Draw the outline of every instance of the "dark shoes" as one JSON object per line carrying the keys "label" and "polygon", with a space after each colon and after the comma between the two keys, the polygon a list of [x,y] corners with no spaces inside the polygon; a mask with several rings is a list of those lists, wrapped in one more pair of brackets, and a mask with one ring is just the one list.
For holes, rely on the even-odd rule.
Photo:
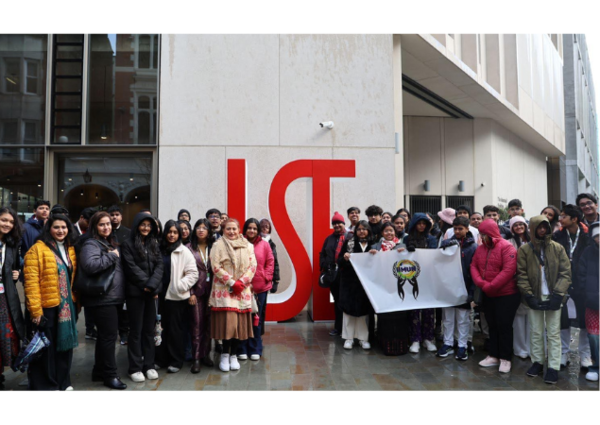
{"label": "dark shoes", "polygon": [[121,381],[119,377],[117,377],[104,381],[104,385],[109,388],[119,390],[123,390],[127,388],[127,385]]}
{"label": "dark shoes", "polygon": [[531,377],[535,377],[541,374],[543,370],[543,365],[537,362],[534,362],[531,367],[527,370],[526,374]]}
{"label": "dark shoes", "polygon": [[201,357],[200,361],[202,364],[208,367],[214,367],[214,362],[209,358],[211,357],[207,356],[202,358]]}
{"label": "dark shoes", "polygon": [[120,345],[122,345],[124,346],[128,344],[128,335],[126,334],[124,334],[120,336]]}
{"label": "dark shoes", "polygon": [[332,336],[338,336],[342,333],[335,329],[333,329],[329,331],[329,335]]}
{"label": "dark shoes", "polygon": [[556,384],[558,380],[558,371],[552,368],[548,368],[544,377],[544,382],[550,384]]}
{"label": "dark shoes", "polygon": [[201,368],[200,364],[200,360],[194,360],[191,368],[191,372],[192,374],[196,374],[200,372]]}

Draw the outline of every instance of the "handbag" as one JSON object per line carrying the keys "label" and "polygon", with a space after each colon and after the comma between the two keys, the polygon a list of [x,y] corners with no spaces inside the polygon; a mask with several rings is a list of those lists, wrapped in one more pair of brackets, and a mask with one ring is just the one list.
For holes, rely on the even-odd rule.
{"label": "handbag", "polygon": [[319,280],[319,286],[323,288],[330,288],[337,276],[338,271],[338,267],[337,263],[331,263],[321,274]]}
{"label": "handbag", "polygon": [[251,312],[255,314],[257,314],[259,311],[258,305],[255,294],[252,294],[251,301]]}
{"label": "handbag", "polygon": [[113,264],[112,266],[96,274],[87,274],[80,266],[77,271],[73,287],[76,292],[87,296],[96,297],[106,294],[112,283],[116,272],[116,264]]}

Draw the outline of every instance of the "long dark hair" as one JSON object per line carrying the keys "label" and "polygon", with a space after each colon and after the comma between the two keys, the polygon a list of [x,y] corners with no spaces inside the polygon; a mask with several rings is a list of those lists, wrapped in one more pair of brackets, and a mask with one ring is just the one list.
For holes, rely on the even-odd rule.
{"label": "long dark hair", "polygon": [[47,246],[52,246],[55,242],[54,238],[51,235],[50,231],[52,224],[56,221],[63,221],[66,223],[68,232],[67,236],[64,241],[65,247],[73,246],[75,243],[77,238],[74,232],[74,228],[71,222],[66,215],[62,214],[51,214],[46,221],[42,230],[39,240],[43,241]]}
{"label": "long dark hair", "polygon": [[357,231],[359,226],[363,227],[367,230],[368,234],[366,239],[369,246],[372,242],[373,236],[373,231],[368,221],[364,220],[360,220],[356,225],[354,229],[354,238],[353,236],[355,246],[360,243],[360,239],[357,234]]}
{"label": "long dark hair", "polygon": [[248,229],[250,224],[255,224],[257,228],[257,234],[256,238],[261,238],[260,233],[260,223],[257,219],[253,218],[248,218],[244,224],[242,233],[245,238],[246,236],[246,232]]}
{"label": "long dark hair", "polygon": [[187,227],[189,231],[188,239],[186,240],[182,240],[182,243],[186,244],[186,243],[190,242],[191,238],[192,231],[192,227],[189,221],[185,220],[177,220],[178,225],[179,224],[180,228],[182,224],[187,226]]}
{"label": "long dark hair", "polygon": [[548,205],[541,210],[540,215],[542,214],[545,209],[549,209],[553,210],[554,214],[554,218],[553,219],[550,223],[551,231],[553,230],[556,224],[559,220],[560,210],[559,212],[558,208],[553,205]]}
{"label": "long dark hair", "polygon": [[22,236],[21,231],[21,227],[18,218],[17,214],[12,208],[8,207],[0,207],[0,216],[4,214],[11,214],[13,221],[13,228],[4,238],[4,243],[9,247],[16,247],[19,245]]}
{"label": "long dark hair", "polygon": [[[146,252],[148,252],[151,259],[157,260],[161,256],[158,235],[158,226],[152,216],[147,216],[149,217],[141,219],[135,228],[130,230],[134,236],[134,246],[138,254],[142,259],[146,259]],[[146,220],[150,221],[152,228],[151,232],[145,237],[138,230],[140,224]]]}
{"label": "long dark hair", "polygon": [[412,220],[411,219],[411,215],[408,209],[404,208],[400,208],[396,213],[398,215],[403,212],[407,212],[406,213],[408,217],[408,221]]}
{"label": "long dark hair", "polygon": [[[174,220],[168,220],[164,226],[164,227],[161,239],[161,250],[163,255],[169,255],[182,244],[182,231],[180,225]],[[179,237],[177,241],[172,244],[168,242],[166,237],[172,227],[175,227],[178,232]]]}
{"label": "long dark hair", "polygon": [[98,211],[90,218],[89,225],[89,230],[93,238],[98,240],[105,239],[112,247],[116,248],[118,247],[118,243],[112,231],[108,237],[104,238],[98,234],[97,226],[99,222],[102,218],[108,218],[111,225],[112,230],[112,222],[110,222],[110,214],[105,211]]}
{"label": "long dark hair", "polygon": [[213,245],[213,233],[212,228],[209,221],[205,218],[200,218],[202,219],[198,219],[194,225],[192,232],[191,231],[190,243],[193,250],[197,250],[198,248],[199,241],[196,233],[197,229],[200,225],[204,225],[207,229],[208,233],[206,242],[209,248]]}
{"label": "long dark hair", "polygon": [[[518,249],[524,242],[523,242],[521,237],[512,231],[512,226],[510,230],[512,236],[510,236],[514,239]],[[531,241],[530,233],[528,227],[527,223],[522,223],[526,225],[525,226],[524,236],[526,241],[529,242]],[[549,207],[544,208],[545,209]]]}

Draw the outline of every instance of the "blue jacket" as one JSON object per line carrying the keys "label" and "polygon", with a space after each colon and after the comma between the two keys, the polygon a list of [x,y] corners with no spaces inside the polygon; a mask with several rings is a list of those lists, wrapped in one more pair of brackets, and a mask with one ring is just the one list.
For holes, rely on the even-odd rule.
{"label": "blue jacket", "polygon": [[23,259],[27,252],[35,243],[40,236],[41,235],[43,226],[33,215],[25,224],[21,244],[21,255]]}
{"label": "blue jacket", "polygon": [[[459,241],[459,245],[461,252],[461,263],[463,275],[468,296],[467,303],[460,306],[462,308],[470,308],[470,303],[473,299],[475,287],[471,275],[470,270],[471,262],[477,248],[477,245],[474,240],[472,235],[469,231],[467,234],[461,245]],[[442,241],[441,248],[444,248],[453,244],[453,241],[458,241],[454,235],[452,238]]]}
{"label": "blue jacket", "polygon": [[426,235],[427,249],[436,249],[438,244],[437,239],[433,236],[429,234],[432,227],[432,225],[427,215],[423,213],[415,213],[411,219],[408,227],[408,231],[404,239],[404,244],[408,246],[410,243],[411,238],[410,234],[418,222],[422,220],[426,222],[426,227],[425,231]]}

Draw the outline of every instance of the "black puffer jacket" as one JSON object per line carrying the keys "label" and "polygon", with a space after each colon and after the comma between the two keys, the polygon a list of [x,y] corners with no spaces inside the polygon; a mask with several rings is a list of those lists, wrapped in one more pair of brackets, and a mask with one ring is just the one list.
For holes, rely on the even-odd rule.
{"label": "black puffer jacket", "polygon": [[[163,262],[160,253],[155,257],[146,251],[144,256],[140,255],[135,246],[135,240],[139,232],[138,229],[140,223],[145,219],[149,219],[152,228],[147,238],[157,238],[158,232],[158,228],[153,217],[143,213],[139,213],[135,216],[129,239],[123,242],[121,246],[122,262],[126,280],[126,293],[127,297],[140,298],[146,296],[153,296],[160,293],[162,286]],[[150,292],[144,291],[144,287],[150,289]]]}
{"label": "black puffer jacket", "polygon": [[1,274],[2,274],[2,281],[4,285],[6,298],[11,318],[14,324],[14,329],[19,339],[22,340],[25,336],[25,324],[21,308],[21,304],[16,285],[16,281],[13,280],[12,275],[13,270],[19,270],[20,259],[18,253],[18,247],[11,247],[7,246],[5,250],[5,257],[3,258]]}
{"label": "black puffer jacket", "polygon": [[125,300],[125,293],[124,276],[119,257],[109,251],[115,249],[104,240],[100,240],[93,238],[89,238],[82,246],[78,259],[78,270],[83,270],[86,274],[91,275],[99,273],[116,264],[115,274],[112,282],[106,294],[97,297],[81,294],[80,299],[84,307],[91,307],[122,304]]}

